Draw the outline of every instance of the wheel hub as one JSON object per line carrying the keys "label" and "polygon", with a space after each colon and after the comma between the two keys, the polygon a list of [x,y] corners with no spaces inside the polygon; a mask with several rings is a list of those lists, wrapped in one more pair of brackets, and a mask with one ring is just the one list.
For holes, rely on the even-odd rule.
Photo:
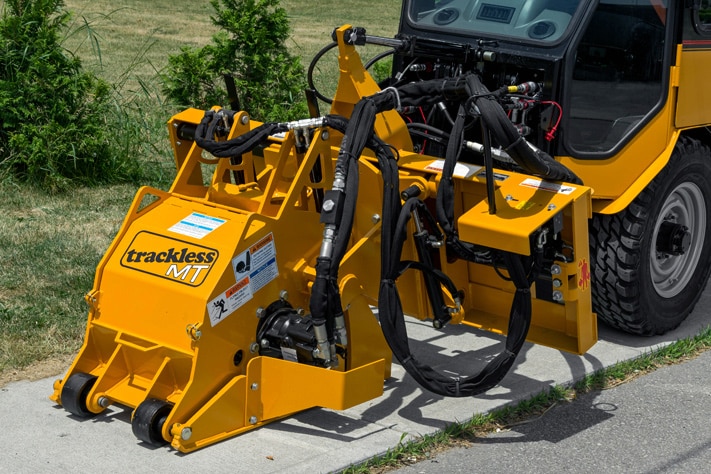
{"label": "wheel hub", "polygon": [[660,226],[658,233],[656,244],[657,252],[669,255],[676,256],[682,255],[688,250],[691,243],[691,234],[686,226],[669,221],[665,221]]}
{"label": "wheel hub", "polygon": [[688,181],[680,184],[669,194],[662,205],[652,238],[650,269],[653,286],[658,295],[664,298],[672,298],[684,290],[694,274],[706,241],[707,209],[704,194],[698,185],[693,182]]}

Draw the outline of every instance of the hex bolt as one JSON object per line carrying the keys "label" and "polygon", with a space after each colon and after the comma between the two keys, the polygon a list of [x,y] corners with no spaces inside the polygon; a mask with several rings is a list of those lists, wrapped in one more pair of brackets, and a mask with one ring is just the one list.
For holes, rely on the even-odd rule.
{"label": "hex bolt", "polygon": [[262,307],[258,307],[256,311],[256,316],[261,319],[264,315],[265,309]]}
{"label": "hex bolt", "polygon": [[549,204],[547,208],[548,211],[551,211],[556,209],[556,205],[554,204]]}
{"label": "hex bolt", "polygon": [[558,275],[562,273],[562,269],[561,269],[560,265],[556,264],[552,264],[550,270],[552,275]]}
{"label": "hex bolt", "polygon": [[333,210],[335,206],[335,202],[334,201],[329,199],[330,200],[327,200],[323,203],[322,208],[324,211],[329,212]]}
{"label": "hex bolt", "polygon": [[254,342],[250,344],[250,353],[255,354],[253,353],[257,353],[259,350],[259,344],[256,342]]}
{"label": "hex bolt", "polygon": [[181,141],[176,141],[176,146],[180,146],[182,145]]}
{"label": "hex bolt", "polygon": [[265,338],[260,341],[260,345],[262,348],[266,348],[270,347],[270,345],[269,341]]}
{"label": "hex bolt", "polygon": [[193,341],[197,341],[201,338],[202,334],[201,330],[199,328],[199,323],[195,323],[197,324],[191,324],[186,327],[186,331],[189,336]]}
{"label": "hex bolt", "polygon": [[323,131],[321,135],[321,139],[324,141],[328,140],[329,139],[329,135],[328,131]]}
{"label": "hex bolt", "polygon": [[250,119],[248,115],[243,115],[241,119],[241,124],[243,125],[247,125],[249,123]]}
{"label": "hex bolt", "polygon": [[258,420],[256,416],[251,416],[249,419],[250,424],[256,424]]}
{"label": "hex bolt", "polygon": [[287,290],[281,290],[279,296],[282,301],[287,301],[288,299],[288,294]]}
{"label": "hex bolt", "polygon": [[372,220],[373,224],[377,224],[381,220],[381,216],[379,214],[374,214],[371,218],[371,222]]}
{"label": "hex bolt", "polygon": [[98,405],[102,407],[103,408],[107,408],[111,403],[110,399],[104,396],[100,396],[98,400]]}
{"label": "hex bolt", "polygon": [[562,302],[563,300],[563,293],[560,291],[556,290],[552,292],[552,297],[553,301],[558,302]]}
{"label": "hex bolt", "polygon": [[250,387],[251,390],[256,391],[258,388],[258,384],[256,383],[252,383]]}
{"label": "hex bolt", "polygon": [[185,441],[187,441],[191,438],[192,434],[192,430],[190,427],[186,427],[181,430],[181,439]]}

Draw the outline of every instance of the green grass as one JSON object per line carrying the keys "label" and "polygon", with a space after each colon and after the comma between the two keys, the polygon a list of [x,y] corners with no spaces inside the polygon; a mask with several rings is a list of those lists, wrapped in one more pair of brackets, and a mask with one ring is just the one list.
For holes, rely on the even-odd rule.
{"label": "green grass", "polygon": [[0,270],[0,371],[23,367],[40,360],[70,353],[77,349],[82,339],[86,315],[83,295],[91,289],[95,267],[119,226],[133,193],[133,187],[124,185],[94,189],[84,188],[62,196],[50,196],[25,188],[2,184],[0,190],[3,196],[0,215],[0,261],[4,262]]}
{"label": "green grass", "polygon": [[[213,10],[208,0],[187,1],[183,0],[156,0],[149,2],[138,0],[108,1],[66,0],[66,5],[75,15],[75,25],[79,27],[90,25],[68,39],[68,49],[78,53],[90,67],[112,82],[123,82],[127,73],[146,82],[152,83],[156,73],[166,67],[168,55],[176,54],[184,46],[194,47],[206,45],[217,30],[210,20]],[[282,0],[282,5],[288,12],[293,37],[287,45],[300,57],[306,67],[316,52],[331,41],[330,36],[334,28],[346,24],[366,27],[368,34],[392,37],[397,31],[402,0],[386,0],[378,3],[368,0],[309,2],[301,0]],[[99,46],[98,51],[88,33],[95,32]],[[337,73],[335,69],[323,72],[334,78]],[[378,49],[372,49],[365,52],[365,57]]]}
{"label": "green grass", "polygon": [[[5,181],[0,184],[0,254],[3,264],[0,274],[0,374],[21,369],[39,361],[74,353],[82,342],[87,310],[82,296],[91,289],[96,265],[111,241],[137,188],[129,185],[79,189],[65,194],[50,195]],[[163,102],[157,75],[167,64],[168,56],[179,52],[182,46],[205,46],[216,31],[210,20],[212,8],[208,0],[191,1],[183,0],[66,0],[65,4],[73,14],[71,29],[63,43],[68,50],[80,56],[85,66],[116,86],[116,95],[125,107],[117,111],[119,124],[114,144],[129,153],[138,153],[152,171],[144,183],[167,189],[174,173],[165,123],[176,111]],[[305,67],[316,52],[329,42],[332,29],[346,23],[366,27],[369,34],[392,36],[397,31],[400,0],[390,0],[376,3],[366,0],[325,3],[285,0],[281,3],[289,12],[293,36],[288,46],[302,58]],[[334,56],[323,63],[324,83],[333,82],[338,73]],[[0,12],[5,3],[0,0]]]}
{"label": "green grass", "polygon": [[664,366],[675,364],[690,359],[711,348],[711,327],[697,335],[677,341],[661,349],[647,353],[635,359],[621,362],[587,376],[572,386],[555,386],[515,405],[508,406],[488,413],[474,415],[472,419],[462,423],[454,423],[437,433],[406,442],[404,433],[398,446],[382,455],[361,464],[352,466],[341,472],[345,474],[380,473],[435,457],[437,453],[452,447],[470,444],[478,438],[498,430],[508,429],[521,424],[528,423],[544,415],[558,404],[574,402],[577,397],[589,393],[609,389]]}

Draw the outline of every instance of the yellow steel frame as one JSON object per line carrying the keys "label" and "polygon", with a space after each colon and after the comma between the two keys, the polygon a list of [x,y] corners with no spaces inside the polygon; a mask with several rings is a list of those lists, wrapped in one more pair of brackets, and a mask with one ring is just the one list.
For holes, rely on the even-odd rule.
{"label": "yellow steel frame", "polygon": [[[56,381],[51,399],[60,404],[63,385],[72,374],[82,372],[98,377],[86,398],[87,409],[99,414],[109,402],[133,408],[152,397],[174,404],[161,433],[177,450],[189,452],[310,407],[344,409],[379,396],[390,373],[391,354],[369,305],[376,303],[380,274],[380,220],[383,186],[378,168],[367,158],[359,161],[360,193],[350,245],[341,265],[339,282],[348,333],[348,355],[332,370],[259,355],[256,331],[260,315],[268,305],[283,298],[299,311],[308,308],[322,230],[314,199],[316,191],[331,186],[336,149],[328,130],[317,130],[306,153],[296,152],[294,133],[272,138],[260,157],[247,152],[237,164],[207,156],[193,141],[181,138],[181,127],[198,125],[204,113],[191,108],[174,116],[168,124],[178,173],[169,193],[146,187],[139,190],[116,237],[97,269],[94,287],[86,298],[90,306],[84,344],[64,378]],[[587,221],[591,212],[591,191],[588,187],[564,185],[565,189],[510,172],[505,181],[496,183],[496,201],[500,213],[492,217],[486,211],[485,179],[474,173],[456,178],[458,224],[464,240],[523,254],[530,253],[529,236],[556,215],[562,220],[566,243],[572,249],[558,276],[563,300],[559,303],[535,300],[530,340],[577,353],[585,352],[597,339],[596,320],[591,310],[588,265]],[[463,310],[453,322],[504,333],[515,288],[487,266],[449,261],[441,250],[441,267],[467,293]],[[379,136],[400,149],[400,178],[402,189],[417,184],[426,200],[434,198],[440,177],[435,158],[414,153],[402,119],[394,112],[379,115],[375,126]],[[363,67],[354,48],[342,42],[345,27],[338,30],[341,76],[333,111],[347,115],[360,98],[378,91],[377,86]],[[431,316],[421,275],[408,272],[398,282],[407,314],[423,319]],[[247,281],[238,266],[247,250],[261,258],[264,271]],[[236,114],[229,139],[260,125],[242,112]],[[318,162],[323,178],[314,183],[310,172]],[[404,258],[417,258],[412,243],[407,243]],[[233,172],[245,176],[242,185],[232,181]]]}

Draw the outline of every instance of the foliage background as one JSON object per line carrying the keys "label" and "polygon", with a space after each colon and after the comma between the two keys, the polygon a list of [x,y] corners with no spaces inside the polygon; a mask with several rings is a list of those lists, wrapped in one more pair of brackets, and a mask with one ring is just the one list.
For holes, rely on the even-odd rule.
{"label": "foliage background", "polygon": [[[86,307],[82,296],[91,290],[96,266],[117,231],[139,185],[144,183],[166,190],[175,174],[165,123],[176,110],[164,100],[158,75],[165,70],[170,55],[178,54],[182,47],[204,47],[218,30],[209,18],[214,13],[209,0],[65,0],[71,15],[67,31],[60,38],[61,46],[80,58],[85,69],[111,85],[111,91],[124,106],[118,117],[119,123],[108,137],[112,145],[140,162],[144,174],[139,183],[87,186],[66,190],[61,193],[48,193],[12,180],[0,180],[0,305],[0,381],[22,376],[25,366],[34,374],[53,375],[68,368],[69,359],[81,344],[86,321]],[[369,34],[393,36],[397,30],[400,0],[391,0],[375,3],[369,0],[307,2],[302,0],[283,0],[292,31],[286,46],[306,64],[321,47],[329,43],[333,28],[345,23],[367,27]],[[338,74],[334,55],[319,63],[317,84],[332,84]],[[0,0],[0,10],[5,7],[5,1]]]}

